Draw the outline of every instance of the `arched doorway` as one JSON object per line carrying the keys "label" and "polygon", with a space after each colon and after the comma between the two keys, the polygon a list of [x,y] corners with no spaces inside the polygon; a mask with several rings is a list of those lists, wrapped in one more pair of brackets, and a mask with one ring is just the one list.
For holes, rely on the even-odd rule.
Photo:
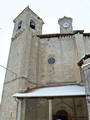
{"label": "arched doorway", "polygon": [[57,114],[53,116],[53,120],[68,120],[68,113],[64,110],[60,110],[56,113]]}

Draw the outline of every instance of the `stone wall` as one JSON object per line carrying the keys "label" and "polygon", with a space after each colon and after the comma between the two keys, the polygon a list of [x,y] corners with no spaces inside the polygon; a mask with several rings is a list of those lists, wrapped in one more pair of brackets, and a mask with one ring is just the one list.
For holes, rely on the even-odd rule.
{"label": "stone wall", "polygon": [[[36,36],[36,34],[41,34],[42,30],[42,27],[43,23],[42,19],[38,16],[28,7],[20,13],[14,20],[14,26],[13,35],[12,35],[10,51],[8,60],[6,73],[5,78],[3,90],[1,105],[1,111],[0,120],[7,120],[11,119],[14,120],[16,119],[16,115],[17,103],[12,96],[16,93],[19,92],[24,92],[28,87],[36,85],[37,84],[31,83],[35,81],[36,81],[36,77],[34,77],[35,74],[36,76],[36,72],[34,69],[30,69],[33,68],[34,62],[32,65],[32,60],[34,59],[35,61],[33,62],[38,61],[36,59],[37,50],[36,48],[38,44]],[[30,26],[30,22],[32,19],[35,23],[35,29],[32,29]],[[20,21],[22,21],[22,25],[21,28],[18,29],[18,25]],[[33,47],[33,45],[35,41],[35,45]],[[37,62],[34,64],[36,65]],[[32,82],[29,81],[32,80]],[[32,71],[31,73],[29,72]],[[34,50],[34,54],[33,52]],[[36,67],[35,69],[37,69]],[[33,79],[32,77],[33,76]]]}
{"label": "stone wall", "polygon": [[[59,85],[74,84],[79,83],[81,80],[79,67],[77,65],[78,60],[77,51],[76,41],[74,36],[69,36],[71,37],[67,36],[69,37],[63,37],[59,38],[55,37],[56,38],[46,38],[40,39],[39,56],[39,82],[45,84],[49,85],[50,84],[54,85],[61,84]],[[49,65],[48,60],[50,57],[55,59],[55,63],[54,64],[50,64]]]}

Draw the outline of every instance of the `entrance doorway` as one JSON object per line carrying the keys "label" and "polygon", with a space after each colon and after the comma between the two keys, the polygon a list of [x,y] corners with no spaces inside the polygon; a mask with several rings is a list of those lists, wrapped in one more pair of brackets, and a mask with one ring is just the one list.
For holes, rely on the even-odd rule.
{"label": "entrance doorway", "polygon": [[55,119],[57,120],[67,120],[67,117],[65,116],[57,116],[59,117]]}
{"label": "entrance doorway", "polygon": [[56,113],[57,114],[53,116],[53,120],[68,120],[68,113],[64,110],[60,110]]}

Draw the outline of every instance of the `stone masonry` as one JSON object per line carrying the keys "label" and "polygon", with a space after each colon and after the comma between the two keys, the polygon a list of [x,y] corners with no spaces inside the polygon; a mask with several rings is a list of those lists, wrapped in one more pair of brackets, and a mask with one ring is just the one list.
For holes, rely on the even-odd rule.
{"label": "stone masonry", "polygon": [[[82,78],[81,68],[77,65],[78,62],[85,53],[89,53],[90,49],[90,34],[88,33],[84,33],[84,31],[83,30],[79,30],[73,31],[72,22],[72,18],[65,17],[57,22],[62,26],[63,22],[64,21],[68,21],[70,25],[70,28],[65,29],[67,28],[62,27],[60,28],[61,32],[61,33],[56,34],[52,34],[42,35],[42,26],[44,23],[42,19],[37,15],[28,7],[26,7],[14,20],[14,28],[12,37],[10,51],[8,60],[7,67],[10,70],[14,72],[12,74],[10,71],[6,71],[6,74],[4,83],[2,99],[1,106],[0,120],[17,120],[17,117],[18,111],[21,111],[21,116],[18,120],[48,120],[48,103],[47,99],[22,99],[21,102],[21,109],[18,109],[18,102],[17,98],[16,100],[12,97],[14,93],[21,92],[25,92],[28,88],[32,88],[36,86],[57,86],[76,85],[85,86],[85,82]],[[61,110],[63,110],[67,112],[68,116],[88,116],[87,103],[85,95],[84,97],[70,98],[57,98],[53,99],[52,104],[53,102],[52,108],[53,120],[56,120],[56,113]],[[50,59],[48,58],[54,58],[54,61],[55,60],[53,64],[49,64],[48,60]],[[68,118],[68,120],[80,120],[77,118]],[[85,118],[82,120],[86,120],[89,118]],[[90,62],[90,60],[87,61]]]}

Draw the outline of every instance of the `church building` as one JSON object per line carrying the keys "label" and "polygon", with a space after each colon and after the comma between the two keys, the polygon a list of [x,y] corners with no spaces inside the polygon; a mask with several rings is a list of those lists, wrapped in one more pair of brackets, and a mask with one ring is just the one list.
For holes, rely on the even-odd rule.
{"label": "church building", "polygon": [[[14,20],[14,27],[12,36],[11,40],[11,44],[8,61],[4,84],[3,89],[2,97],[1,106],[0,120],[90,120],[90,33],[84,33],[84,30],[73,30],[73,18],[64,16],[63,18],[59,18],[58,23],[60,27],[60,32],[51,34],[42,34],[42,28],[44,23],[42,19],[31,10],[28,5]],[[55,28],[50,28],[53,29]]]}

